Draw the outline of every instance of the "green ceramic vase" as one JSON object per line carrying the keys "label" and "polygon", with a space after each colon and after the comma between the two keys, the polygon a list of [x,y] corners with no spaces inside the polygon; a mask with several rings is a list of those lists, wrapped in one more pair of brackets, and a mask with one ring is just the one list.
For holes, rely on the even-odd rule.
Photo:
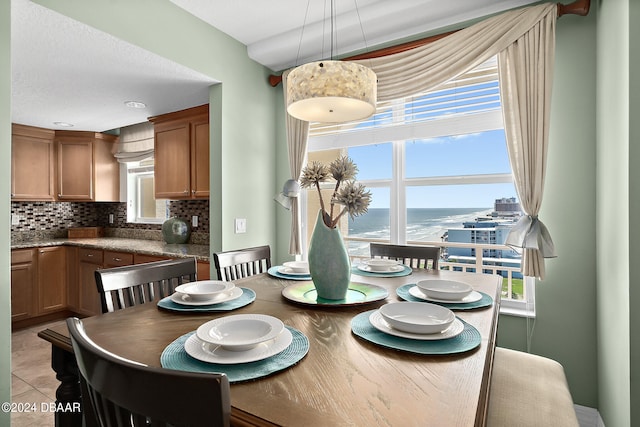
{"label": "green ceramic vase", "polygon": [[308,256],[310,274],[319,298],[331,300],[340,300],[345,298],[347,293],[351,275],[349,258],[339,229],[326,226],[322,219],[322,210],[320,210],[317,218],[316,223],[311,239]]}

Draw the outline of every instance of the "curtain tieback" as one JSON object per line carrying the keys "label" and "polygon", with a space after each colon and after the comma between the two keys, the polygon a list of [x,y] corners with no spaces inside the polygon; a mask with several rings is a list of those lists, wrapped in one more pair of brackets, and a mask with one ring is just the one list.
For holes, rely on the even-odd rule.
{"label": "curtain tieback", "polygon": [[537,215],[525,215],[512,227],[506,239],[505,244],[512,247],[522,249],[533,249],[539,251],[544,258],[550,258],[557,257],[554,244],[552,240],[549,232],[543,222],[539,220]]}

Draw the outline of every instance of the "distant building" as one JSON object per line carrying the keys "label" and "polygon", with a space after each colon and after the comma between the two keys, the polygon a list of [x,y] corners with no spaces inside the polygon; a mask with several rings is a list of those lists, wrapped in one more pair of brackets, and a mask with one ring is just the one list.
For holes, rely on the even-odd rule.
{"label": "distant building", "polygon": [[[480,217],[473,221],[464,222],[462,227],[448,229],[445,235],[448,242],[503,245],[511,228],[522,214],[519,203],[513,198],[502,198],[495,201],[494,211],[488,217]],[[519,267],[521,262],[521,255],[512,249],[494,248],[487,248],[482,250],[482,255],[484,264],[514,267]],[[459,262],[474,264],[476,260],[476,249],[465,247],[448,247],[448,259],[454,259]],[[522,277],[518,273],[512,277]]]}

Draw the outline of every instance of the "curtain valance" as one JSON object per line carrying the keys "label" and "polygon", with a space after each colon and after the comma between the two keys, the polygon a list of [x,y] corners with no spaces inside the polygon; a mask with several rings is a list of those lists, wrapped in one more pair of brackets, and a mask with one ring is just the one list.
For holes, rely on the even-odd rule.
{"label": "curtain valance", "polygon": [[144,122],[139,124],[128,126],[121,128],[120,133],[119,141],[115,148],[114,156],[122,163],[140,161],[152,157],[154,152],[154,130],[153,123],[149,122]]}

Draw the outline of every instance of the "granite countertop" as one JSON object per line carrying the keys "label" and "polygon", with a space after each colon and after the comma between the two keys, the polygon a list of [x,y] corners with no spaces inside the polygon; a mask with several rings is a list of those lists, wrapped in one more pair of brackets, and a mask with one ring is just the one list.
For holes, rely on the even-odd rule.
{"label": "granite countertop", "polygon": [[111,250],[177,258],[195,257],[197,260],[206,261],[210,261],[209,245],[191,244],[168,244],[163,241],[138,239],[106,237],[100,238],[87,238],[77,239],[59,238],[12,242],[11,249],[23,249],[36,247],[59,246],[74,246],[107,250]]}

